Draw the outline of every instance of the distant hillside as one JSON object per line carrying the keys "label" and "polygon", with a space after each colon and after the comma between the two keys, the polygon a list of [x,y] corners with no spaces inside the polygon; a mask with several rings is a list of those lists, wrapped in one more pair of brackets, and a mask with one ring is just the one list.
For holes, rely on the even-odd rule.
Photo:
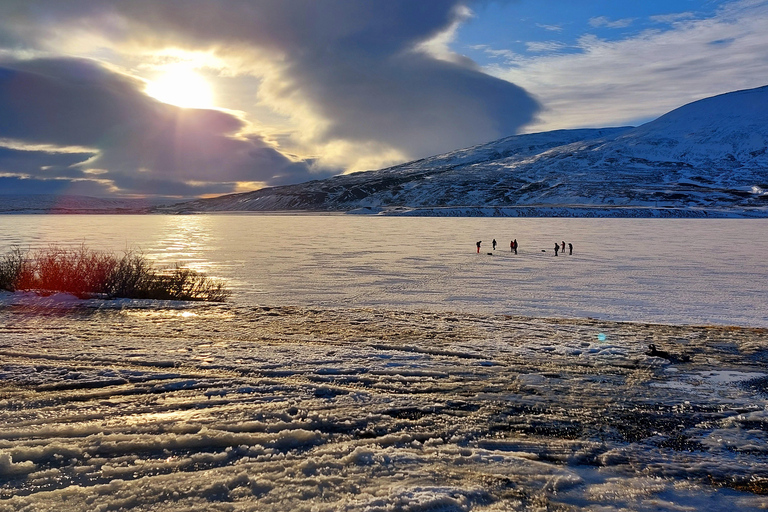
{"label": "distant hillside", "polygon": [[84,196],[44,194],[30,195],[0,195],[0,214],[61,213],[148,213],[151,207],[146,201],[130,199],[107,199]]}
{"label": "distant hillside", "polygon": [[568,130],[515,136],[377,171],[351,174],[323,180],[189,202],[162,208],[165,212],[228,211],[274,211],[297,210],[429,215],[733,216],[768,216],[768,86],[716,96],[688,104],[640,127]]}

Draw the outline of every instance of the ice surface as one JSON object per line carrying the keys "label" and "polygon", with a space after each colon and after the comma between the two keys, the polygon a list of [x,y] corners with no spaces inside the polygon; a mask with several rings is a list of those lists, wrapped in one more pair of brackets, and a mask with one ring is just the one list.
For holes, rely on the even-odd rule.
{"label": "ice surface", "polygon": [[[674,326],[382,309],[282,307],[141,302],[27,300],[0,308],[0,510],[414,510],[764,510],[768,476],[768,402],[765,329]],[[692,358],[684,364],[646,355],[648,342]]]}
{"label": "ice surface", "polygon": [[[88,246],[119,251],[136,247],[161,264],[184,263],[211,276],[224,278],[235,292],[232,300],[248,304],[297,305],[327,307],[372,306],[554,317],[590,317],[616,320],[682,324],[712,324],[768,327],[768,276],[765,272],[764,255],[768,253],[768,219],[599,219],[403,218],[346,216],[224,215],[156,216],[0,216],[0,252],[15,244],[25,247],[44,247],[53,243]],[[552,245],[563,240],[574,245],[574,256],[553,256]],[[518,239],[519,255],[510,254],[509,240]],[[499,240],[499,250],[490,251],[490,239]],[[475,242],[484,240],[482,254],[476,254]]]}

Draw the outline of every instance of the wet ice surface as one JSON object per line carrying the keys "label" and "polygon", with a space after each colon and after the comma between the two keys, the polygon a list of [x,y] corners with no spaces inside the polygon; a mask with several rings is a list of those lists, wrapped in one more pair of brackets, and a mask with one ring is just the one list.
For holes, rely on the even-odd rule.
{"label": "wet ice surface", "polygon": [[[768,331],[754,328],[669,326],[584,319],[561,320],[482,314],[409,311],[380,307],[326,309],[302,306],[212,305],[136,302],[107,303],[4,296],[0,310],[0,510],[125,510],[327,511],[666,510],[763,510],[768,500]],[[645,355],[649,342],[673,356],[690,356],[688,363]]]}

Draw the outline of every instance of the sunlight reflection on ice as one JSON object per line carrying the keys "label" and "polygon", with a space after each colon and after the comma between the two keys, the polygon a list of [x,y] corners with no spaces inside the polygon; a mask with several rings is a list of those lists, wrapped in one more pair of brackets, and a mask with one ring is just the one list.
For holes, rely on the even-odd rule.
{"label": "sunlight reflection on ice", "polygon": [[124,309],[120,310],[120,314],[133,317],[152,318],[176,318],[187,319],[197,317],[201,317],[214,319],[225,319],[234,317],[234,313],[226,310],[206,309],[200,308],[194,312],[185,310],[163,309],[156,310],[146,309]]}

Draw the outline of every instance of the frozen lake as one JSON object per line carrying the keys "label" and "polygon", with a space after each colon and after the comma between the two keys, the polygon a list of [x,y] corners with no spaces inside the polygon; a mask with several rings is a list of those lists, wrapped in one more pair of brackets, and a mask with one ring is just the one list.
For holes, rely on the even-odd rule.
{"label": "frozen lake", "polygon": [[[334,216],[220,215],[194,216],[0,216],[0,250],[76,244],[118,252],[137,248],[162,264],[180,262],[227,281],[235,293],[228,303],[75,300],[72,296],[0,293],[0,512],[79,511],[379,512],[618,511],[765,511],[768,480],[768,311],[763,260],[768,248],[768,220],[442,219]],[[554,242],[573,243],[575,254],[553,257]],[[521,243],[518,256],[508,251],[512,237]]]}
{"label": "frozen lake", "polygon": [[[768,252],[768,220],[489,218],[411,218],[328,215],[65,216],[63,216],[43,215],[0,216],[0,249],[79,244],[118,252],[136,248],[162,263],[182,262],[215,277],[227,279],[236,303],[330,307],[375,306],[411,309],[554,317],[570,317],[680,324],[708,324],[768,326],[768,276],[764,260]],[[573,243],[574,255],[553,257],[554,242]],[[508,245],[514,237],[519,243],[518,255],[512,255]],[[483,240],[481,254],[476,254],[475,241]],[[500,245],[492,252],[491,240],[495,238]]]}

